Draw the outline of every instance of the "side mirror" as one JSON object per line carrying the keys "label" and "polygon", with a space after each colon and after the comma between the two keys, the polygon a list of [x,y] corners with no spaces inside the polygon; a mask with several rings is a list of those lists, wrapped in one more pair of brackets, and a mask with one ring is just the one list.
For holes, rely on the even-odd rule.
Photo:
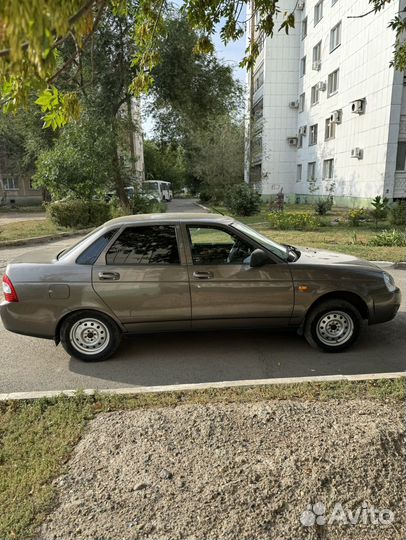
{"label": "side mirror", "polygon": [[254,250],[251,254],[250,259],[250,267],[259,267],[265,264],[270,262],[270,258],[269,257],[262,249],[259,248]]}

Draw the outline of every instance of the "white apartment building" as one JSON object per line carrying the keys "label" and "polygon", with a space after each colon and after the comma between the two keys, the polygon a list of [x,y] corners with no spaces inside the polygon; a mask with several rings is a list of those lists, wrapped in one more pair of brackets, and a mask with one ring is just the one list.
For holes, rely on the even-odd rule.
{"label": "white apartment building", "polygon": [[[380,195],[393,199],[406,198],[406,90],[404,74],[389,66],[393,55],[395,36],[387,23],[404,7],[405,1],[393,0],[381,12],[359,17],[371,10],[371,4],[366,0],[280,0],[281,12],[295,10],[296,21],[295,28],[287,36],[283,30],[264,40],[261,52],[248,78],[248,111],[245,171],[245,179],[267,197],[273,196],[282,189],[286,197],[293,202],[310,202],[313,198],[333,192],[336,204],[347,206],[367,206],[373,197]],[[256,22],[253,16],[249,36],[254,35]]]}

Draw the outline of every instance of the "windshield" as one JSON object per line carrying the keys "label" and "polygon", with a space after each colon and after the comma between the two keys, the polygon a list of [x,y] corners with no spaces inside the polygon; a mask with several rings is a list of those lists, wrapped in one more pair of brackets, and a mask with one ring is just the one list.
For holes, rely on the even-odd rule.
{"label": "windshield", "polygon": [[286,247],[279,244],[271,240],[267,237],[259,233],[255,230],[250,227],[239,222],[233,222],[232,226],[239,231],[242,232],[256,241],[283,260],[288,262],[288,255]]}
{"label": "windshield", "polygon": [[144,183],[143,186],[144,191],[149,192],[154,192],[159,191],[158,184],[157,182],[146,182],[148,183]]}

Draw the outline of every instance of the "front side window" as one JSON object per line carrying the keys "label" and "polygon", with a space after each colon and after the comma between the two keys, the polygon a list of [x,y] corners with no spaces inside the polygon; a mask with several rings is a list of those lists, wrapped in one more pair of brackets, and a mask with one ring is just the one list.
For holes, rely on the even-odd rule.
{"label": "front side window", "polygon": [[309,146],[311,145],[315,145],[317,142],[318,129],[318,125],[316,124],[311,126],[310,127]]}
{"label": "front side window", "polygon": [[337,48],[341,43],[341,22],[334,27],[332,29],[330,33],[330,52],[331,52]]}
{"label": "front side window", "polygon": [[336,126],[335,122],[332,121],[330,117],[326,119],[325,124],[325,141],[335,138],[335,126]]}
{"label": "front side window", "polygon": [[338,69],[328,75],[328,96],[330,96],[334,94],[338,91],[339,79],[339,69]]}
{"label": "front side window", "polygon": [[220,228],[210,227],[189,226],[188,228],[193,264],[198,265],[242,264],[250,255],[254,248],[242,240],[236,235],[234,235]]}
{"label": "front side window", "polygon": [[157,265],[180,264],[179,254],[178,250],[175,226],[163,225],[127,227],[109,249],[106,255],[106,264],[111,265]]}
{"label": "front side window", "polygon": [[314,8],[314,25],[315,25],[322,19],[323,15],[323,0],[319,0],[321,1],[317,2]]}
{"label": "front side window", "polygon": [[319,101],[319,92],[318,85],[314,85],[311,89],[311,104],[312,106],[318,103]]}
{"label": "front side window", "polygon": [[333,179],[334,171],[334,159],[327,159],[329,160],[324,160],[323,165],[323,178],[326,180],[331,180]]}

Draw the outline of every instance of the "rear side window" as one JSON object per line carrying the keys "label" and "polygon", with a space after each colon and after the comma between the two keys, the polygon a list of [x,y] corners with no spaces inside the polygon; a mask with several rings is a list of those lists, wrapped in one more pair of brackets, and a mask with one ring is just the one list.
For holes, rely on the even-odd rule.
{"label": "rear side window", "polygon": [[180,264],[179,254],[178,250],[175,226],[170,226],[162,225],[160,226],[132,227],[126,228],[110,248],[106,255],[106,264],[111,265],[157,265]]}
{"label": "rear side window", "polygon": [[103,250],[116,233],[118,229],[117,228],[108,231],[97,239],[94,243],[90,245],[87,249],[82,252],[76,260],[76,264],[89,265],[93,265],[96,261],[100,255]]}

